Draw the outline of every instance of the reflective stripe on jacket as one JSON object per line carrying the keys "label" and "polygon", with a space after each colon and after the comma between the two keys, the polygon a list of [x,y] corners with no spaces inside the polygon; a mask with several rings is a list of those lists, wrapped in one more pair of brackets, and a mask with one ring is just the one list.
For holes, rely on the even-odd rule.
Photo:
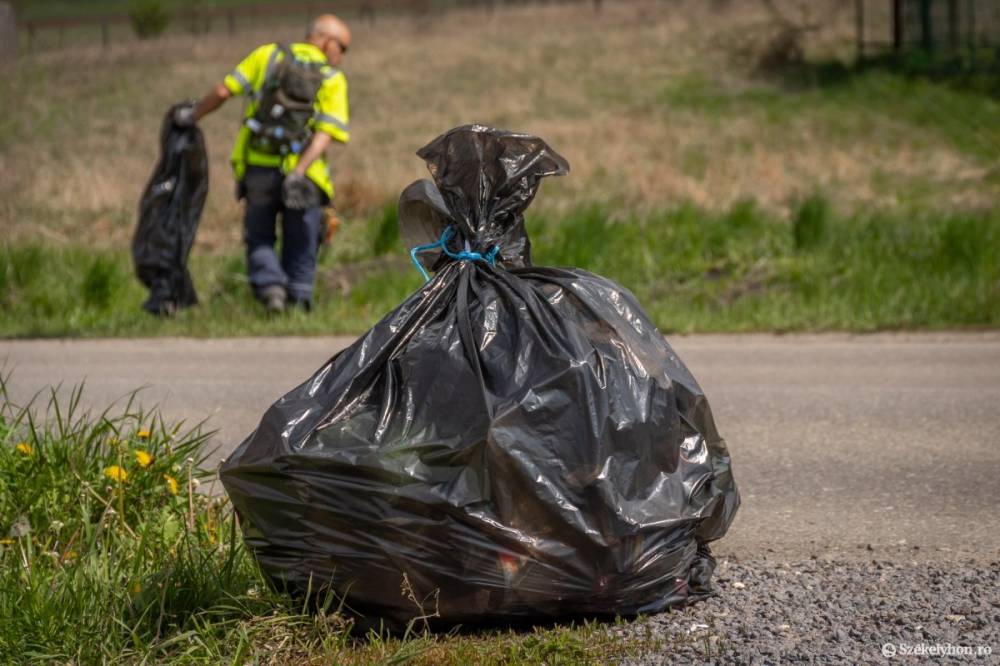
{"label": "reflective stripe on jacket", "polygon": [[[309,124],[310,130],[325,132],[338,141],[346,143],[350,140],[347,83],[344,73],[330,65],[319,47],[306,43],[293,43],[289,47],[298,60],[323,64],[324,81],[314,101],[315,113]],[[246,95],[250,98],[243,119],[250,118],[256,113],[259,93],[278,60],[283,57],[277,42],[257,47],[224,80],[224,84],[233,95]],[[242,180],[247,165],[277,167],[287,174],[295,167],[299,155],[291,154],[284,156],[260,152],[250,146],[251,131],[244,125],[240,128],[231,156],[232,167],[237,180]],[[333,201],[333,185],[326,160],[322,156],[311,164],[306,174]]]}

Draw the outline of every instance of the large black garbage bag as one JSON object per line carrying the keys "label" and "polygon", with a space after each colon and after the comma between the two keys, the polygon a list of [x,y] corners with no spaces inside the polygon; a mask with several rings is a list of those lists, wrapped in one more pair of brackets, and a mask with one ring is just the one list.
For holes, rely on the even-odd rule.
{"label": "large black garbage bag", "polygon": [[197,303],[197,297],[187,264],[208,191],[208,161],[202,132],[196,126],[179,127],[173,121],[176,105],[169,110],[163,120],[160,133],[161,151],[159,160],[141,198],[139,209],[139,219],[132,245],[133,260],[138,278],[151,292],[142,308],[157,314],[165,314]]}
{"label": "large black garbage bag", "polygon": [[437,246],[419,256],[437,275],[367,333],[268,409],[255,432],[224,462],[220,477],[242,520],[245,540],[265,572],[279,588],[300,592],[331,587],[358,613],[400,623],[431,613],[448,623],[657,611],[707,594],[714,563],[707,543],[724,535],[739,505],[728,454],[699,385],[627,290],[585,270],[532,267],[522,214],[544,176],[567,173],[568,164],[539,138],[475,126],[454,129],[420,150],[437,184],[421,181],[406,189],[400,207],[404,233],[419,243],[448,238],[448,253]]}

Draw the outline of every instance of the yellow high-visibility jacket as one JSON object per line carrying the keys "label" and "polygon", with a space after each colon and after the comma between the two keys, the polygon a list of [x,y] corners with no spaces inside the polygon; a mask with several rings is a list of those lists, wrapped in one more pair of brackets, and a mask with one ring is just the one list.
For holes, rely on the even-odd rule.
{"label": "yellow high-visibility jacket", "polygon": [[[314,103],[315,113],[309,125],[313,132],[325,132],[338,141],[346,143],[350,140],[347,82],[343,72],[329,65],[326,57],[320,49],[309,43],[293,43],[288,46],[296,58],[304,61],[327,64],[322,69],[324,80]],[[233,95],[248,95],[250,99],[244,115],[245,119],[254,116],[257,109],[259,93],[276,63],[284,56],[276,42],[258,47],[245,58],[224,80],[224,84]],[[281,168],[284,173],[289,173],[297,163],[298,155],[290,154],[284,156],[260,152],[250,146],[251,131],[243,124],[238,134],[231,156],[232,167],[237,180],[243,180],[247,165]],[[318,158],[310,166],[305,174],[333,201],[333,186],[328,164],[324,158]]]}

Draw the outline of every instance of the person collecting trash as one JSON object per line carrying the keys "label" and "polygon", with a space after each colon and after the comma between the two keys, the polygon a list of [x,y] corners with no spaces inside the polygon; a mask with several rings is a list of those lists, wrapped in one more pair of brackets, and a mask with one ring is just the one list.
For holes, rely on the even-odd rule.
{"label": "person collecting trash", "polygon": [[[350,140],[347,80],[339,65],[351,42],[349,27],[335,15],[327,14],[312,20],[304,43],[270,43],[256,48],[197,103],[186,105],[175,111],[174,122],[182,127],[194,125],[234,96],[246,95],[250,99],[231,156],[239,199],[246,199],[245,236],[249,280],[255,295],[271,313],[283,312],[289,305],[311,310],[318,249],[323,233],[323,206],[333,200],[333,185],[324,153],[334,140],[345,144]],[[280,213],[282,232],[282,254],[280,261],[275,251],[276,223]]]}

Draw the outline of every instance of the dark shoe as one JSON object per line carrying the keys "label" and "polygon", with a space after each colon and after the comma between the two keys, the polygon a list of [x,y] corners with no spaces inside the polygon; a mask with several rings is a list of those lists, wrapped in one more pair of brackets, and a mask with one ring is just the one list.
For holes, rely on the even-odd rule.
{"label": "dark shoe", "polygon": [[142,305],[143,309],[153,315],[165,318],[173,317],[176,313],[178,308],[175,301],[154,296],[150,296]]}
{"label": "dark shoe", "polygon": [[304,299],[292,296],[290,296],[288,300],[288,304],[290,308],[298,309],[306,313],[311,312],[312,305],[311,304],[311,299]]}
{"label": "dark shoe", "polygon": [[172,300],[165,300],[160,303],[158,315],[162,317],[169,318],[175,316],[178,310],[176,302]]}
{"label": "dark shoe", "polygon": [[261,292],[260,298],[268,312],[274,314],[278,314],[284,312],[286,308],[286,292],[284,288],[279,285],[265,287]]}

